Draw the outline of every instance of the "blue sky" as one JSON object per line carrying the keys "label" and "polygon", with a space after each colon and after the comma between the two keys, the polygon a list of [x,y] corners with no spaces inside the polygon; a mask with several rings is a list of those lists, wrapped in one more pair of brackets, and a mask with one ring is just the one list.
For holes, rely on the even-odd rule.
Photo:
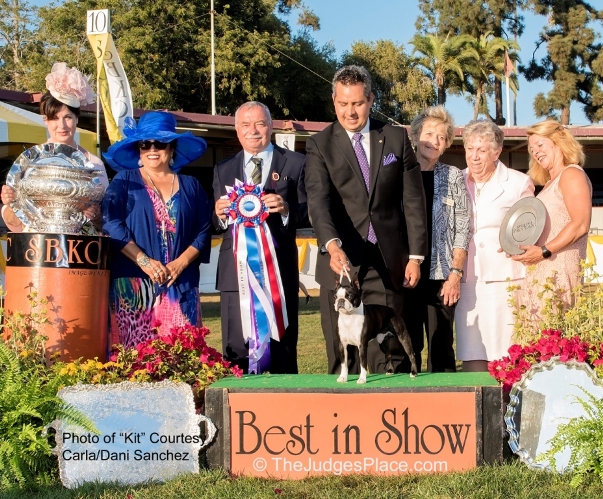
{"label": "blue sky", "polygon": [[[349,49],[354,41],[375,41],[381,39],[388,39],[405,46],[406,53],[413,51],[409,41],[416,32],[414,24],[419,14],[419,9],[416,0],[304,0],[305,4],[320,18],[322,28],[313,35],[320,44],[332,42],[338,55]],[[532,103],[537,92],[547,92],[552,86],[544,81],[528,82],[520,76],[520,88],[517,99],[517,124],[522,127],[539,121],[534,115]],[[545,17],[532,15],[524,12],[526,27],[524,34],[518,41],[521,48],[520,55],[523,64],[531,59],[538,34],[546,22]],[[462,97],[448,97],[446,106],[453,115],[458,126],[466,123],[473,118],[472,103],[468,102]],[[588,121],[578,105],[574,104],[571,108],[570,118],[572,124],[586,124]],[[590,0],[591,5],[596,8],[603,9],[603,0]],[[546,53],[544,46],[536,53],[537,58],[543,57]],[[503,85],[503,111],[506,116],[505,88]],[[603,24],[598,24],[598,35],[603,37]],[[494,116],[494,103],[490,104],[490,113]],[[296,20],[291,19],[292,26]]]}
{"label": "blue sky", "polygon": [[[406,51],[410,53],[413,47],[407,43],[415,34],[414,24],[419,14],[419,9],[416,0],[304,0],[305,4],[319,16],[322,29],[312,34],[321,45],[330,42],[334,45],[338,56],[350,48],[354,41],[375,41],[381,39],[388,39],[405,46]],[[538,121],[534,114],[532,105],[534,97],[538,92],[546,92],[552,87],[548,82],[540,81],[529,83],[520,75],[520,88],[517,99],[517,125],[526,126]],[[531,58],[535,47],[534,43],[545,22],[545,18],[524,13],[526,24],[525,34],[519,39],[521,60],[525,63]],[[473,104],[462,97],[449,96],[446,106],[453,115],[457,124],[462,125],[472,119]],[[571,124],[589,123],[577,103],[571,107]],[[603,9],[603,0],[589,0],[594,7]],[[45,0],[29,0],[33,5],[45,5],[51,2]],[[288,20],[294,30],[297,13],[293,13]],[[544,45],[536,54],[537,58],[543,57],[545,50]],[[603,26],[599,23],[597,27],[599,34],[603,38]],[[506,115],[506,102],[503,95],[503,110]],[[490,107],[490,112],[494,115],[493,102]]]}

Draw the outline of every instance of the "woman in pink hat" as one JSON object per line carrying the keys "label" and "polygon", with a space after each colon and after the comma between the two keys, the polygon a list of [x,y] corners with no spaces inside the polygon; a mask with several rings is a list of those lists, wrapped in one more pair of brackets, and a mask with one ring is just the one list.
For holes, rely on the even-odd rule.
{"label": "woman in pink hat", "polygon": [[[98,178],[104,186],[108,187],[108,180],[104,165],[98,157],[78,145],[75,138],[80,107],[94,102],[94,95],[86,77],[75,68],[68,68],[66,63],[55,63],[46,78],[47,91],[42,97],[40,104],[40,112],[46,125],[49,137],[46,143],[56,143],[68,145],[82,152],[100,173]],[[9,205],[16,199],[16,192],[10,187],[4,184],[1,191],[1,200],[3,204],[1,215],[9,230],[13,232],[20,232],[24,231],[24,226]],[[101,224],[100,205],[92,205],[83,212],[89,221],[82,227],[81,232],[85,234],[94,235],[100,233]]]}

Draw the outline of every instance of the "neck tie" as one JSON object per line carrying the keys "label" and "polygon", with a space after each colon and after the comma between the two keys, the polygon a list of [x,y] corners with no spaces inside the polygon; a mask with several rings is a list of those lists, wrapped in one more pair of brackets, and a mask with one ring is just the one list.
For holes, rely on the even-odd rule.
{"label": "neck tie", "polygon": [[[361,142],[364,136],[360,133],[355,133],[353,137],[354,141],[354,151],[358,161],[364,180],[367,191],[368,193],[370,186],[370,166],[364,149]],[[370,221],[367,238],[371,243],[376,244],[377,242],[377,238],[372,223]]]}
{"label": "neck tie", "polygon": [[254,163],[255,166],[252,172],[251,179],[252,182],[257,185],[257,184],[261,184],[262,176],[262,165],[263,161],[262,158],[257,157],[253,157],[249,160]]}

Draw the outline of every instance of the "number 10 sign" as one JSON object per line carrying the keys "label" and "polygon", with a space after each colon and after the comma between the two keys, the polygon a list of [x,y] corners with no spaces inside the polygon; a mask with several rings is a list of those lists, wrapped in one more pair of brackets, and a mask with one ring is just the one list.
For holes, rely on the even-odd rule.
{"label": "number 10 sign", "polygon": [[87,35],[110,33],[110,16],[108,8],[103,10],[91,10],[87,11]]}

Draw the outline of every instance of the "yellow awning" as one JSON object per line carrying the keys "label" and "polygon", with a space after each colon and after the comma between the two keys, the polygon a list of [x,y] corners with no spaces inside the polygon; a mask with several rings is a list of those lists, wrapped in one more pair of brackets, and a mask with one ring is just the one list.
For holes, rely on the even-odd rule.
{"label": "yellow awning", "polygon": [[[48,134],[42,116],[22,109],[0,101],[0,144],[40,144],[46,142],[48,138]],[[90,152],[96,153],[96,134],[83,129],[77,128],[75,139],[77,143]]]}

